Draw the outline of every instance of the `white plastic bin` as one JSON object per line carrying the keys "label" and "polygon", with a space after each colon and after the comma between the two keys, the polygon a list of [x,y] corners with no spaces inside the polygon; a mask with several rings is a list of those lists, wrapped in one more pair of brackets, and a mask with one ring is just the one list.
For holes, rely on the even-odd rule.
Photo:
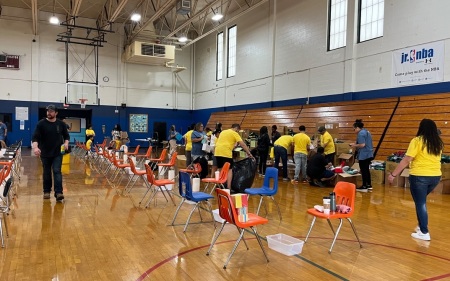
{"label": "white plastic bin", "polygon": [[302,248],[304,243],[304,241],[284,234],[280,233],[281,234],[269,235],[265,238],[267,238],[269,248],[274,250],[285,255],[290,256],[294,255],[299,254],[302,252]]}

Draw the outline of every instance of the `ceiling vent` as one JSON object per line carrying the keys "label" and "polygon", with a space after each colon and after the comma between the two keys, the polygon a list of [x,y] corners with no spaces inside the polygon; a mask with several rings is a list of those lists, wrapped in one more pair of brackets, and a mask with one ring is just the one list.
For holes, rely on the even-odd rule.
{"label": "ceiling vent", "polygon": [[165,65],[169,62],[173,62],[175,58],[175,46],[158,44],[137,41],[133,41],[130,45],[126,47],[125,51],[122,56],[123,61],[128,63],[132,63],[152,65]]}
{"label": "ceiling vent", "polygon": [[179,0],[176,5],[176,9],[177,13],[183,15],[187,15],[191,10],[191,0]]}

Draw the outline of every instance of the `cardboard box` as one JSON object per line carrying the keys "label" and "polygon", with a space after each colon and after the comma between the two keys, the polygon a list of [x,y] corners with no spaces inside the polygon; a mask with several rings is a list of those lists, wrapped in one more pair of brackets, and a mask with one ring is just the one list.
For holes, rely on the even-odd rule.
{"label": "cardboard box", "polygon": [[446,163],[442,163],[444,164],[441,164],[441,168],[442,174],[441,180],[446,180],[450,179],[450,164]]}
{"label": "cardboard box", "polygon": [[358,180],[361,181],[362,181],[362,179],[361,174],[352,175],[345,173],[339,173],[337,177],[337,181],[340,181],[354,183],[358,188]]}
{"label": "cardboard box", "polygon": [[390,161],[386,161],[386,164],[385,168],[386,174],[392,173],[395,170],[399,163],[394,162]]}
{"label": "cardboard box", "polygon": [[185,169],[186,167],[186,156],[184,155],[177,155],[177,165],[178,169]]}
{"label": "cardboard box", "polygon": [[350,142],[345,142],[343,143],[335,143],[335,145],[336,155],[340,155],[344,153],[349,153],[349,150],[352,148],[349,146]]}
{"label": "cardboard box", "polygon": [[128,138],[128,133],[125,131],[121,131],[120,133],[120,137],[121,139],[125,139]]}
{"label": "cardboard box", "polygon": [[384,184],[385,182],[385,172],[384,170],[380,170],[370,169],[371,180],[372,184]]}
{"label": "cardboard box", "polygon": [[[341,153],[338,157],[337,164],[335,165],[341,165],[339,164],[343,161],[345,161],[345,166],[352,166],[350,165],[353,161],[353,154],[345,153]],[[359,168],[358,169],[359,171]]]}

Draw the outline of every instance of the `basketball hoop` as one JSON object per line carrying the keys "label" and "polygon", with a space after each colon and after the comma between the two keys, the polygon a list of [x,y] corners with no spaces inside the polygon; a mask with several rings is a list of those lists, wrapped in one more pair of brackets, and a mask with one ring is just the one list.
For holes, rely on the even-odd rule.
{"label": "basketball hoop", "polygon": [[87,103],[88,99],[81,98],[83,99],[79,99],[82,110],[83,109],[86,107],[86,101]]}

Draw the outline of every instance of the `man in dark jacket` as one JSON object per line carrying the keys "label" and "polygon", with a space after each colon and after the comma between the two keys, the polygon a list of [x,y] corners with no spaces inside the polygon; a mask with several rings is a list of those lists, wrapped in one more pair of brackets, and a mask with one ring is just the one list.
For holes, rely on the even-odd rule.
{"label": "man in dark jacket", "polygon": [[331,165],[325,157],[324,152],[324,147],[318,147],[317,152],[309,161],[307,167],[307,174],[310,179],[310,184],[312,185],[324,187],[323,181],[329,180],[335,178],[335,173],[327,169]]}
{"label": "man in dark jacket", "polygon": [[64,199],[62,184],[62,172],[61,174],[62,158],[63,154],[68,151],[69,139],[70,137],[65,123],[57,118],[58,110],[55,105],[49,105],[47,108],[47,117],[39,121],[35,129],[32,139],[32,148],[35,155],[40,157],[43,168],[43,185],[44,199],[50,199],[50,195],[52,188],[52,171],[53,169],[54,192],[57,201],[60,202]]}

